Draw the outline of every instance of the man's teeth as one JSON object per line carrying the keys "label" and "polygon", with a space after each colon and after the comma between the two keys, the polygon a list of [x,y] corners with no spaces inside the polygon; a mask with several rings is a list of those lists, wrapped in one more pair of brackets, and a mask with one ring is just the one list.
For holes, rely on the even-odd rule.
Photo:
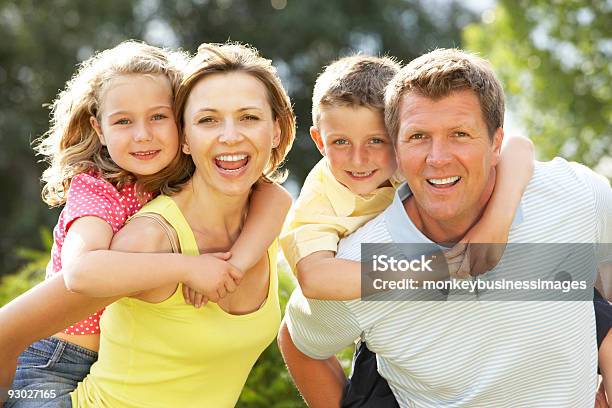
{"label": "man's teeth", "polygon": [[366,177],[372,174],[373,172],[374,171],[371,171],[367,172],[351,172],[351,175],[355,177]]}
{"label": "man's teeth", "polygon": [[216,160],[228,162],[233,162],[243,160],[247,158],[247,155],[243,154],[239,154],[241,155],[223,155],[216,157]]}
{"label": "man's teeth", "polygon": [[429,182],[433,184],[440,185],[453,183],[459,180],[461,178],[458,176],[454,176],[452,177],[445,178],[439,179],[428,179]]}

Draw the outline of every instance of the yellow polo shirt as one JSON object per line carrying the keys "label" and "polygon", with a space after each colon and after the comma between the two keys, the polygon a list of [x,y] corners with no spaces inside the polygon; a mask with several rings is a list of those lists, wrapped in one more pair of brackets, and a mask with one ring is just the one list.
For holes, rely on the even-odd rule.
{"label": "yellow polo shirt", "polygon": [[[311,171],[305,180],[299,196],[288,219],[280,239],[280,243],[287,260],[295,274],[297,261],[317,251],[331,251],[336,252],[339,240],[348,235],[376,216],[389,206],[393,200],[395,187],[382,187],[365,196],[355,194],[335,179],[329,167],[328,160],[324,156]],[[396,186],[399,180],[394,178],[391,183]]]}

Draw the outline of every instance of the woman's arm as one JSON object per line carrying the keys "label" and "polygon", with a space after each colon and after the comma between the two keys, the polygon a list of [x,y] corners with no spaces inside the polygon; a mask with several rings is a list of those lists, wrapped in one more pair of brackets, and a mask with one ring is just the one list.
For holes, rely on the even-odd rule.
{"label": "woman's arm", "polygon": [[84,319],[115,301],[119,297],[94,298],[68,291],[65,286],[62,274],[58,274],[41,283],[15,299],[0,309],[0,353],[0,390],[10,387],[15,370],[17,358],[21,352],[34,342],[52,335],[79,321]]}
{"label": "woman's arm", "polygon": [[256,184],[251,199],[247,219],[239,237],[231,248],[231,257],[229,262],[244,272],[253,267],[266,252],[268,248],[280,234],[285,218],[292,204],[292,199],[290,195],[284,188],[277,184],[260,181]]}

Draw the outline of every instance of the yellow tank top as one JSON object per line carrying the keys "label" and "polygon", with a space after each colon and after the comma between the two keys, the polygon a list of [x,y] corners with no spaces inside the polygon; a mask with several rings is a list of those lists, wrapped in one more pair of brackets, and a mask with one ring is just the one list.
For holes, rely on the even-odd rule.
{"label": "yellow tank top", "polygon": [[[280,324],[280,312],[276,263],[277,245],[276,241],[268,250],[270,280],[267,300],[259,310],[245,315],[230,315],[215,303],[209,302],[205,307],[198,309],[184,303],[180,283],[174,294],[163,302],[154,304],[131,298],[121,299],[107,308],[101,320],[101,333],[99,359],[92,367],[90,373],[71,395],[73,407],[117,408],[122,407],[182,407],[210,407],[214,408],[233,407],[236,403],[252,366],[263,351],[275,338]],[[140,212],[159,213],[176,230],[183,255],[198,255],[198,249],[194,235],[176,204],[168,196],[159,196],[142,208]]]}

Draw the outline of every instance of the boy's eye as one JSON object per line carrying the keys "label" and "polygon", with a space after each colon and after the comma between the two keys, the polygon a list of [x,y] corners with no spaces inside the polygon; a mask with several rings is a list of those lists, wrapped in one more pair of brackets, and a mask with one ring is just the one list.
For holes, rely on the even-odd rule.
{"label": "boy's eye", "polygon": [[373,144],[384,144],[385,142],[385,140],[381,138],[372,138],[370,142]]}
{"label": "boy's eye", "polygon": [[344,139],[337,139],[333,141],[333,144],[338,145],[348,145],[348,140]]}

